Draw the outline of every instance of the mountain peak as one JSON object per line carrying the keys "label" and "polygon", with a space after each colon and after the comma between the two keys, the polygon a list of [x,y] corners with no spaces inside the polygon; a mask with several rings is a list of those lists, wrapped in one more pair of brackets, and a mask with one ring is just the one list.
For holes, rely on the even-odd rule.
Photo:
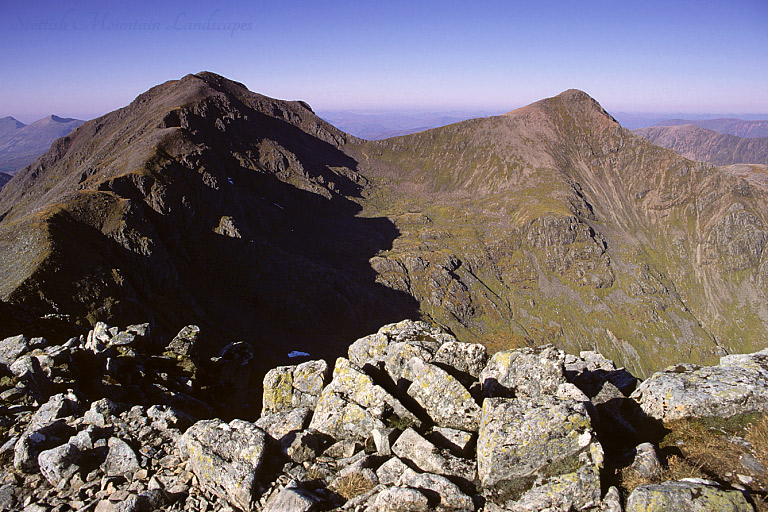
{"label": "mountain peak", "polygon": [[571,117],[587,120],[596,121],[601,124],[606,123],[619,124],[595,99],[585,92],[578,89],[568,89],[553,97],[543,99],[521,108],[516,109],[505,114],[509,116],[524,115],[530,115],[535,112],[544,116],[562,115],[563,109]]}

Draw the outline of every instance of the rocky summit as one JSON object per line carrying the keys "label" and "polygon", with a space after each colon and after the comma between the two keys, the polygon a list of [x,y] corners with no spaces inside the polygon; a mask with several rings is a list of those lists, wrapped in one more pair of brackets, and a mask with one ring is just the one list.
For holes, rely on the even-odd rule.
{"label": "rocky summit", "polygon": [[[197,349],[202,329],[190,324],[171,339],[156,336],[147,323],[118,328],[99,322],[87,333],[64,341],[18,335],[0,341],[1,442],[0,510],[175,511],[450,511],[525,512],[751,511],[763,504],[768,447],[754,438],[728,437],[741,468],[720,478],[685,475],[668,478],[687,446],[682,438],[668,447],[657,432],[682,430],[675,421],[760,415],[768,411],[768,353],[723,356],[718,366],[674,365],[641,381],[594,350],[571,356],[551,345],[489,353],[482,344],[463,343],[441,329],[417,320],[388,324],[351,344],[345,357],[333,361],[307,360],[271,369],[264,378],[260,404],[250,377],[254,354],[240,342],[230,343],[213,357]],[[262,411],[246,413],[248,400]]]}

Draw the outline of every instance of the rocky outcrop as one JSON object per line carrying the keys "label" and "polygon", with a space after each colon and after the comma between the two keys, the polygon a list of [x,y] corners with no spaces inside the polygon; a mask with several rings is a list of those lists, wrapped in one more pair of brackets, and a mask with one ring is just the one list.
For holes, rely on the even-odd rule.
{"label": "rocky outcrop", "polygon": [[655,374],[641,384],[632,395],[647,415],[660,420],[666,421],[689,417],[730,417],[739,414],[768,411],[768,349],[756,353],[721,357],[720,365],[708,367],[700,367],[688,364],[678,364]]}
{"label": "rocky outcrop", "polygon": [[[733,414],[754,410],[768,392],[764,353],[724,357],[719,367],[677,371],[660,372],[635,388],[636,378],[596,352],[567,355],[553,345],[496,352],[489,358],[484,346],[461,343],[452,336],[423,322],[405,321],[387,325],[350,345],[347,357],[337,358],[331,375],[326,361],[316,360],[276,368],[265,374],[262,414],[227,420],[210,416],[222,399],[194,388],[221,374],[222,360],[231,371],[246,364],[252,352],[234,342],[206,361],[194,348],[199,329],[188,326],[167,345],[150,337],[148,326],[119,329],[100,323],[87,334],[61,345],[18,337],[0,342],[8,351],[6,376],[2,381],[2,427],[0,509],[12,510],[22,504],[37,509],[212,511],[350,511],[621,512],[622,496],[607,483],[608,467],[622,457],[631,470],[650,480],[661,478],[664,462],[657,446],[619,432],[624,444],[616,445],[615,426],[637,433],[653,420],[659,393],[664,393],[663,409],[688,418],[696,410]],[[675,510],[754,510],[745,492],[704,480],[689,479],[639,486],[623,501],[628,511]],[[31,370],[47,376],[51,392],[43,402],[35,402],[31,381],[11,368],[26,366],[32,357],[41,364]],[[741,410],[727,390],[739,369],[744,377],[738,383],[751,394]],[[739,459],[750,475],[766,471],[759,461],[747,453]],[[219,383],[231,393],[243,392],[243,381],[230,377]]]}

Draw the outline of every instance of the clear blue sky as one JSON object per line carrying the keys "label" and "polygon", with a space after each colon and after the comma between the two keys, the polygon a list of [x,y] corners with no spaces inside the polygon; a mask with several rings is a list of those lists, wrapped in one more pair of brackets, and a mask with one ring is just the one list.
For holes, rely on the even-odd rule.
{"label": "clear blue sky", "polygon": [[158,83],[207,69],[245,83],[251,90],[283,99],[305,99],[317,110],[391,108],[509,110],[569,88],[583,89],[612,111],[768,113],[768,0],[696,1],[617,0],[605,1],[424,1],[260,0],[232,3],[139,1],[129,4],[105,2],[0,2],[0,61],[2,65],[0,113],[28,122],[52,113],[68,117],[91,118],[127,104],[138,94]]}

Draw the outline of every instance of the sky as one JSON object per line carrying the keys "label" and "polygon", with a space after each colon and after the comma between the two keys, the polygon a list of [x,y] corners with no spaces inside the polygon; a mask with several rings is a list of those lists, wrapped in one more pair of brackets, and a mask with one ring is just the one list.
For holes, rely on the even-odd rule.
{"label": "sky", "polygon": [[655,0],[565,1],[543,0],[469,1],[261,0],[220,3],[210,1],[48,2],[0,0],[0,117],[12,115],[26,124],[50,114],[87,120],[123,106],[154,85],[201,71],[212,71],[245,84],[250,90],[281,99],[304,99],[316,110],[472,110],[507,111],[575,87],[586,91],[610,111],[766,113],[768,109],[768,0],[696,1]]}

